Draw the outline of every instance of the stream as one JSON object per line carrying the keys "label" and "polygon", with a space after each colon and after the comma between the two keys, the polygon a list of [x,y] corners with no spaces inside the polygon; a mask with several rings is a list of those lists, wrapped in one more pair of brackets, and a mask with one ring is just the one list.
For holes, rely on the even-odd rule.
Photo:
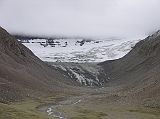
{"label": "stream", "polygon": [[67,115],[65,113],[61,112],[60,112],[58,108],[63,107],[63,105],[76,105],[82,102],[83,99],[84,101],[84,97],[82,96],[83,97],[79,96],[75,96],[77,97],[71,97],[65,100],[57,102],[56,104],[52,104],[44,106],[42,106],[39,108],[37,109],[40,111],[44,112],[48,114],[48,116],[51,116],[58,119],[67,119]]}

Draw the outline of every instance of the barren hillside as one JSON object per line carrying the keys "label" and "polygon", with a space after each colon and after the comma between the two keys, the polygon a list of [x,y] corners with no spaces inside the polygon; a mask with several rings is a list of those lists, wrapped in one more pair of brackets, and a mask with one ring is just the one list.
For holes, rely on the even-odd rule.
{"label": "barren hillside", "polygon": [[64,87],[66,92],[68,88],[70,87],[67,85],[75,85],[77,84],[73,82],[62,75],[54,69],[43,62],[34,55],[30,50],[20,43],[6,31],[2,28],[0,28],[0,93],[0,102],[6,102],[15,101],[21,99],[25,97],[35,97],[39,95],[53,95],[59,92],[64,93]]}
{"label": "barren hillside", "polygon": [[160,52],[160,31],[159,31],[154,34],[150,36],[136,44],[136,46],[127,55],[120,59],[111,61],[107,61],[99,64],[104,68],[106,73],[109,78],[110,76],[110,83],[107,85],[124,86],[123,91],[125,91],[128,95],[132,95],[133,97],[132,98],[140,100],[141,99],[148,99],[153,101],[153,99],[155,100],[160,99],[160,92],[159,94],[160,88]]}

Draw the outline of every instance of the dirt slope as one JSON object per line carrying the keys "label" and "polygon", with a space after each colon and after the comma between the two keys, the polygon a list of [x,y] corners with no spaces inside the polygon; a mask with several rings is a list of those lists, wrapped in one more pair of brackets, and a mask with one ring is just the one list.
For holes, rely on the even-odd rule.
{"label": "dirt slope", "polygon": [[107,61],[99,64],[100,65],[104,68],[107,75],[110,79],[108,86],[122,86],[124,91],[130,96],[131,93],[131,97],[138,100],[140,99],[159,100],[160,98],[160,92],[159,94],[160,88],[160,39],[160,31],[159,31],[157,32],[151,36],[150,36],[136,44],[136,46],[127,55],[120,59],[111,61]]}
{"label": "dirt slope", "polygon": [[75,83],[68,79],[51,67],[44,63],[35,56],[30,50],[20,43],[6,31],[2,28],[0,26],[0,102],[7,102],[19,100],[24,98],[25,97],[33,97],[50,94],[51,95],[55,94],[59,92],[67,92],[67,88],[69,90],[71,87],[68,85],[72,85]]}

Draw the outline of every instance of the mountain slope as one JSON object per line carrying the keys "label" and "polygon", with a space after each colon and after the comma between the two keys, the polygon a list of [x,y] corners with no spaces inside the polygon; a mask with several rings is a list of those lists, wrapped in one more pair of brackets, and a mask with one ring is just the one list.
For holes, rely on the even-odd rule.
{"label": "mountain slope", "polygon": [[44,63],[33,54],[30,50],[20,43],[6,31],[0,27],[0,93],[0,102],[5,102],[5,103],[22,99],[26,97],[35,97],[39,95],[54,95],[59,92],[63,93],[65,87],[66,91],[65,89],[66,93],[67,91],[71,86],[67,86],[70,85],[76,85],[76,83],[75,83],[69,79],[68,79],[62,75],[57,71],[51,67]]}
{"label": "mountain slope", "polygon": [[76,63],[70,62],[72,63],[68,62],[66,63],[64,62],[48,62],[48,64],[49,64],[59,71],[60,72],[65,76],[69,78],[74,81],[78,82],[80,85],[85,86],[97,88],[98,87],[103,87],[106,82],[108,82],[109,79],[107,78],[105,72],[104,74],[103,68],[97,65],[97,63]]}
{"label": "mountain slope", "polygon": [[123,90],[124,91],[129,95],[131,94],[134,99],[160,99],[160,92],[159,94],[160,88],[160,53],[159,55],[160,49],[160,31],[157,32],[151,36],[150,36],[136,44],[136,45],[127,55],[122,58],[117,60],[107,61],[104,62],[99,64],[100,65],[104,68],[106,73],[109,78],[110,76],[110,83],[107,85],[115,85],[115,86],[119,85],[124,87]]}

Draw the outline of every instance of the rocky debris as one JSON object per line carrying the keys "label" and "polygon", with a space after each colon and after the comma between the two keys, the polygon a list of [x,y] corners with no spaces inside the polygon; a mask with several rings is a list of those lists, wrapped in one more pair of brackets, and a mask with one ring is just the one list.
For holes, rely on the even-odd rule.
{"label": "rocky debris", "polygon": [[66,63],[60,62],[56,63],[50,62],[49,64],[51,65],[59,71],[63,73],[62,74],[66,76],[71,79],[71,80],[76,81],[82,85],[87,86],[94,87],[92,86],[101,87],[105,85],[105,83],[107,83],[109,79],[104,72],[104,70],[99,66],[95,63]]}

